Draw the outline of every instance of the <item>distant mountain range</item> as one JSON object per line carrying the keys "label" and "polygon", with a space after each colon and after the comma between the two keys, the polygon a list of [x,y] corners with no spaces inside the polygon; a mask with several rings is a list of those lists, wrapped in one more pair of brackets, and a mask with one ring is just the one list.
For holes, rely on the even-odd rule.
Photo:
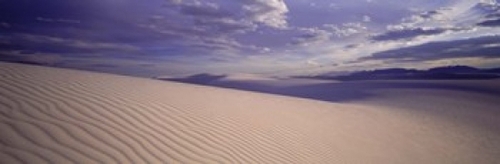
{"label": "distant mountain range", "polygon": [[191,75],[191,76],[180,78],[155,78],[157,79],[164,80],[177,81],[186,83],[199,84],[207,85],[213,82],[223,78],[227,76],[225,75],[215,75],[211,74],[203,73],[201,74]]}
{"label": "distant mountain range", "polygon": [[300,76],[303,78],[328,79],[339,80],[343,81],[362,80],[416,80],[420,79],[433,80],[441,80],[450,79],[457,80],[480,79],[493,79],[500,78],[500,68],[486,69],[480,69],[472,67],[466,66],[447,66],[445,67],[438,67],[426,70],[409,69],[401,68],[394,68],[355,72],[347,75],[335,76],[324,75],[310,76]]}

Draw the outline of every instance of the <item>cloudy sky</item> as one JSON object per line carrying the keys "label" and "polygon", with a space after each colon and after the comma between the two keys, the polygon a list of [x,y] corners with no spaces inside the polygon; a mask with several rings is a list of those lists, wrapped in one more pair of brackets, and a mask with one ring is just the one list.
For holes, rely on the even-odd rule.
{"label": "cloudy sky", "polygon": [[326,0],[144,0],[0,0],[0,60],[41,63],[57,66],[143,76],[188,74],[205,72],[220,73],[307,74],[334,71],[344,71],[393,67],[427,68],[436,66],[461,64],[482,67],[500,67],[500,3],[495,0]]}

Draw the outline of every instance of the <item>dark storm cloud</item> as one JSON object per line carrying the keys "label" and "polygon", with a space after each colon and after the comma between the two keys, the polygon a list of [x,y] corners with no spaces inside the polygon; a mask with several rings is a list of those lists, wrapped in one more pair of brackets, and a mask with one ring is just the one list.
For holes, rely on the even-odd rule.
{"label": "dark storm cloud", "polygon": [[[147,40],[159,40],[158,34],[154,34],[137,26],[133,21],[129,21],[121,18],[130,17],[132,14],[125,12],[120,17],[108,13],[111,11],[105,9],[107,2],[94,0],[82,1],[50,0],[23,0],[21,1],[0,1],[0,21],[10,25],[10,28],[0,31],[0,34],[7,36],[15,40],[21,40],[24,38],[18,38],[20,34],[62,38],[73,40],[80,40],[86,42],[97,42],[132,43]],[[123,10],[118,4],[115,10]],[[29,41],[23,44],[30,44]],[[46,45],[49,46],[58,46],[56,45]]]}
{"label": "dark storm cloud", "polygon": [[394,40],[407,39],[411,39],[419,36],[434,35],[440,34],[445,32],[448,30],[446,29],[439,28],[429,29],[417,28],[413,28],[411,29],[406,29],[389,31],[385,33],[378,35],[373,36],[372,39],[376,41],[387,41]]}
{"label": "dark storm cloud", "polygon": [[500,25],[500,5],[496,2],[481,2],[479,3],[478,3],[470,9],[471,13],[479,14],[482,16],[481,17],[478,21],[477,25],[480,26],[489,26],[491,27]]}
{"label": "dark storm cloud", "polygon": [[500,26],[500,16],[498,19],[488,20],[478,23],[479,26],[486,26],[493,27]]}
{"label": "dark storm cloud", "polygon": [[441,14],[440,11],[436,10],[430,10],[432,11],[427,11],[420,14],[418,15],[421,17],[426,19],[430,19],[436,16],[436,15],[440,15]]}
{"label": "dark storm cloud", "polygon": [[[180,14],[196,18],[209,17],[218,18],[218,20],[199,19],[191,24],[183,24],[178,22],[191,20],[184,18],[170,26],[163,26],[169,22],[158,23],[146,21],[153,12],[141,11],[153,8],[143,6],[127,0],[117,2],[93,0],[83,1],[49,0],[25,0],[21,1],[0,1],[0,21],[2,30],[0,31],[1,39],[0,50],[47,53],[57,53],[70,55],[74,53],[99,53],[104,54],[108,53],[128,55],[137,55],[139,47],[144,46],[142,50],[148,50],[149,47],[154,47],[161,42],[164,50],[170,47],[178,47],[196,45],[190,43],[204,40],[198,38],[209,37],[210,29],[195,29],[200,27],[215,28],[221,31],[235,31],[246,27],[242,27],[243,23],[237,23],[225,20],[219,20],[229,14],[218,10],[216,6],[206,5],[187,5],[177,6]],[[151,28],[152,26],[162,26],[160,30]],[[165,17],[162,19],[172,19],[177,17]],[[142,52],[152,54],[158,52]],[[215,35],[225,32],[215,33]],[[163,2],[155,1],[160,4]]]}
{"label": "dark storm cloud", "polygon": [[404,61],[424,61],[444,59],[453,58],[464,58],[468,57],[487,58],[500,58],[500,38],[499,34],[494,36],[488,36],[468,39],[427,43],[415,46],[407,47],[385,51],[375,53],[370,56],[359,59],[362,60],[383,60],[392,59]]}
{"label": "dark storm cloud", "polygon": [[73,19],[89,19],[97,14],[89,11],[97,11],[101,9],[96,5],[95,0],[83,1],[50,0],[26,0],[12,1],[0,1],[0,10],[2,14],[0,14],[0,20],[7,22],[22,24],[36,23],[36,17],[50,18]]}
{"label": "dark storm cloud", "polygon": [[217,53],[224,51],[229,51],[233,53],[240,51],[247,52],[258,52],[260,48],[252,45],[242,44],[233,37],[236,35],[241,35],[256,31],[258,27],[264,26],[272,29],[283,28],[286,24],[286,20],[284,20],[284,14],[288,11],[283,1],[277,0],[270,1],[256,0],[233,1],[216,3],[213,1],[201,1],[197,0],[177,1],[166,1],[161,12],[151,18],[145,27],[160,33],[179,36],[184,46],[189,47],[190,51],[197,49],[201,51],[205,50],[207,52],[201,52],[197,51],[198,54],[204,54]]}
{"label": "dark storm cloud", "polygon": [[[462,10],[453,5],[457,0],[408,0],[403,2],[391,0],[357,1],[325,0],[308,1],[304,0],[150,0],[146,1],[128,0],[0,0],[0,53],[6,53],[12,56],[38,56],[42,54],[59,57],[63,59],[79,57],[88,59],[91,63],[106,58],[110,60],[132,60],[128,62],[148,62],[183,61],[189,63],[202,63],[194,67],[206,65],[212,67],[210,63],[226,61],[236,67],[255,69],[255,62],[276,65],[272,61],[299,63],[309,59],[321,59],[339,52],[330,50],[345,46],[351,51],[344,51],[357,57],[380,49],[377,47],[371,48],[370,42],[375,46],[390,41],[398,42],[404,39],[448,33],[453,34],[454,30],[447,27],[455,27],[453,16],[446,20],[448,11],[442,9],[447,7]],[[492,27],[500,17],[490,14],[486,19],[475,15],[489,13],[491,5],[482,5],[472,12],[463,12],[471,14],[457,19],[469,18],[477,20],[472,21],[466,20],[464,24],[468,27],[479,25]],[[274,54],[254,58],[252,55]],[[343,57],[330,60],[352,60]],[[477,32],[480,36],[492,32]],[[471,5],[459,5],[458,7],[469,8]],[[251,56],[253,60],[241,60]],[[280,64],[275,67],[281,67],[289,64]],[[495,28],[477,28],[481,30]],[[396,28],[388,28],[392,24]]]}
{"label": "dark storm cloud", "polygon": [[476,25],[482,26],[493,27],[500,26],[500,5],[498,4],[481,4],[481,3],[473,7],[478,11],[480,11],[485,14],[484,18]]}
{"label": "dark storm cloud", "polygon": [[[146,2],[140,2],[129,0],[114,1],[104,0],[71,1],[63,0],[23,0],[21,1],[0,1],[0,34],[9,39],[10,44],[4,44],[0,47],[4,50],[25,50],[52,53],[69,53],[81,50],[82,53],[112,52],[111,45],[119,45],[123,47],[141,47],[143,53],[163,55],[180,54],[219,54],[224,50],[233,53],[240,51],[254,52],[260,49],[250,44],[241,44],[233,36],[254,32],[259,27],[265,27],[273,29],[284,28],[287,24],[285,15],[288,11],[286,4],[280,0],[246,0],[226,2],[221,1],[179,0],[154,0]],[[37,36],[49,38],[59,38],[64,40],[63,44],[56,42],[35,42],[28,40],[24,36]],[[75,40],[79,43],[98,43],[97,48],[91,49],[87,47],[83,49],[74,45]],[[164,50],[175,49],[175,52],[160,52]],[[104,44],[109,47],[103,49]],[[123,55],[135,55],[129,53]]]}
{"label": "dark storm cloud", "polygon": [[500,26],[500,7],[496,6],[495,10],[491,11],[492,12],[485,16],[484,20],[483,20],[476,25],[482,26],[484,26],[493,27]]}
{"label": "dark storm cloud", "polygon": [[[156,22],[151,22],[154,24],[158,22],[166,29],[178,32],[187,35],[209,35],[214,33],[218,33],[214,35],[217,35],[231,33],[233,30],[248,29],[248,23],[236,19],[235,13],[234,13],[222,8],[217,4],[209,2],[194,1],[192,2],[183,2],[171,1],[164,5],[163,6],[164,10],[170,13],[162,15],[157,15]],[[167,23],[174,23],[175,25],[170,24],[170,25],[161,24],[167,21],[170,21]],[[186,26],[187,24],[196,26]]]}
{"label": "dark storm cloud", "polygon": [[71,39],[65,38],[53,37],[40,35],[22,34],[15,34],[7,38],[9,42],[4,43],[0,43],[0,49],[6,51],[19,51],[38,53],[49,53],[66,54],[73,53],[71,54],[80,53],[99,53],[112,52],[117,53],[132,52],[136,52],[140,49],[131,45],[116,43],[92,42],[88,41]]}

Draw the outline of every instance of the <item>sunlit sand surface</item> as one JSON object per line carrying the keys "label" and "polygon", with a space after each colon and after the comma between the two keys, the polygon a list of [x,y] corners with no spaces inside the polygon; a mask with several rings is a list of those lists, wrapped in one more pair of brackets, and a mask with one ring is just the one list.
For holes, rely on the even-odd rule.
{"label": "sunlit sand surface", "polygon": [[[371,91],[380,96],[345,103],[235,90],[98,73],[16,64],[0,63],[0,163],[384,163],[497,163],[500,159],[500,112],[498,108],[500,100],[497,95],[485,92],[455,91],[436,89],[380,89]],[[493,93],[497,92],[495,82],[484,86]],[[433,94],[418,94],[418,92],[427,92]]]}

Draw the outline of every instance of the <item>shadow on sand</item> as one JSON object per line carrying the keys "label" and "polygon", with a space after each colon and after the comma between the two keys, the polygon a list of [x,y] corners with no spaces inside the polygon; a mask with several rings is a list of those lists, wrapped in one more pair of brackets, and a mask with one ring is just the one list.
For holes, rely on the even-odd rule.
{"label": "shadow on sand", "polygon": [[[360,81],[316,83],[289,86],[271,85],[265,83],[241,81],[220,81],[212,79],[208,80],[192,79],[168,79],[172,81],[213,86],[266,93],[290,96],[304,98],[333,102],[347,102],[367,99],[380,95],[377,91],[395,89],[439,90],[470,92],[485,94],[500,97],[500,89],[498,89],[498,85],[487,87],[479,84],[487,81],[464,82],[448,81],[432,81],[434,80],[418,81],[403,80],[397,81]],[[410,90],[408,94],[412,94]],[[279,83],[279,81],[274,83]]]}

